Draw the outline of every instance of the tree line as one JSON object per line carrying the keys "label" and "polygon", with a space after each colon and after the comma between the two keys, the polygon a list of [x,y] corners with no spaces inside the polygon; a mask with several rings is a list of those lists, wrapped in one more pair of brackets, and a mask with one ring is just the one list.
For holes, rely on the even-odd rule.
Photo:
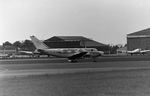
{"label": "tree line", "polygon": [[20,42],[22,41],[15,41],[14,43],[10,43],[9,41],[4,42],[2,46],[3,46],[4,49],[16,49],[18,52],[18,50],[29,51],[34,51],[35,49],[35,47],[31,41],[32,40],[23,40],[25,41]]}

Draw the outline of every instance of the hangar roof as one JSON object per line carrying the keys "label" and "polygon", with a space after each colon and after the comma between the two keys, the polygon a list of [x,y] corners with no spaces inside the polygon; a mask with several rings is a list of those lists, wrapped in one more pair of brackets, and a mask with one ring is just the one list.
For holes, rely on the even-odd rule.
{"label": "hangar roof", "polygon": [[53,37],[46,40],[47,41],[81,41],[82,40],[89,41],[89,39],[82,36],[53,36]]}
{"label": "hangar roof", "polygon": [[[98,42],[94,40],[81,36],[54,36],[50,38],[44,41],[47,42],[58,42],[71,41],[80,41],[81,45],[82,45],[86,44],[88,46],[106,46],[106,45]],[[83,44],[83,43],[84,43],[85,44]]]}
{"label": "hangar roof", "polygon": [[128,34],[127,35],[128,38],[133,37],[150,37],[150,28],[149,28],[136,32]]}

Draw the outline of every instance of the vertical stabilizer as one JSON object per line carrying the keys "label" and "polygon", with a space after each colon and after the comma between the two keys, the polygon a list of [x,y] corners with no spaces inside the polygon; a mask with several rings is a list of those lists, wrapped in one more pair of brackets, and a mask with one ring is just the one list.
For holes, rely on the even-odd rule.
{"label": "vertical stabilizer", "polygon": [[34,36],[30,36],[31,39],[33,43],[37,50],[38,49],[48,49],[48,46],[38,39]]}

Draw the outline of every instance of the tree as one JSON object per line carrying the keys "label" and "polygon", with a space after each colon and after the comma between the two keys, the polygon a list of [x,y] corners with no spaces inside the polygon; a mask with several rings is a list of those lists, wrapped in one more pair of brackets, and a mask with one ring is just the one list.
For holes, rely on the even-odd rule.
{"label": "tree", "polygon": [[116,44],[115,46],[112,46],[112,50],[111,50],[113,54],[116,54],[118,48],[119,48]]}
{"label": "tree", "polygon": [[25,40],[22,44],[22,45],[21,49],[23,50],[30,51],[34,51],[35,50],[35,46],[33,44],[30,40]]}
{"label": "tree", "polygon": [[12,44],[8,41],[7,41],[3,43],[3,47],[12,46]]}
{"label": "tree", "polygon": [[19,49],[22,45],[23,44],[19,41],[17,41],[13,43],[14,48],[15,47],[19,47]]}
{"label": "tree", "polygon": [[118,45],[108,45],[109,49],[109,53],[112,54],[116,54],[118,47],[119,49]]}
{"label": "tree", "polygon": [[17,41],[13,43],[13,45],[16,49],[17,51],[22,47],[22,43],[19,41]]}

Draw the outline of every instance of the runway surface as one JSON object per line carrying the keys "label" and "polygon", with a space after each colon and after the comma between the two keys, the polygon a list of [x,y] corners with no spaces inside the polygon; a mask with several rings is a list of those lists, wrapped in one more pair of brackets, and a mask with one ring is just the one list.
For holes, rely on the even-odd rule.
{"label": "runway surface", "polygon": [[12,59],[0,60],[0,96],[149,96],[150,94],[150,57],[148,56],[125,56],[123,57],[104,57],[98,58],[97,62],[92,62],[91,59],[80,60],[76,63],[69,63],[66,59],[62,58],[61,59],[57,58],[43,59]]}
{"label": "runway surface", "polygon": [[0,77],[9,76],[19,76],[32,75],[51,74],[61,74],[68,73],[93,72],[109,71],[122,70],[133,70],[146,69],[150,69],[150,57],[148,56],[142,57],[144,56],[134,56],[130,57],[126,56],[124,57],[102,57],[97,59],[97,62],[95,62],[89,61],[92,59],[86,59],[78,61],[80,62],[72,63],[68,62],[67,59],[61,58],[51,58],[27,59],[12,59],[0,60]]}

